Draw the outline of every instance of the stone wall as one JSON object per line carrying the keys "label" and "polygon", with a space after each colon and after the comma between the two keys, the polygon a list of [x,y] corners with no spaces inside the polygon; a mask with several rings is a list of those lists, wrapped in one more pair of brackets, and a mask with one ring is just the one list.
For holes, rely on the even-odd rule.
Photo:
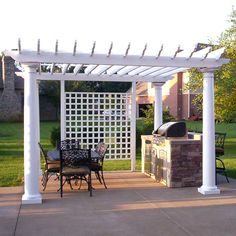
{"label": "stone wall", "polygon": [[[192,135],[191,138],[186,137],[180,138],[167,138],[161,137],[162,142],[158,144],[152,142],[154,136],[150,135],[142,135],[142,172],[147,174],[159,182],[160,182],[169,187],[184,187],[201,186],[202,182],[202,148],[201,137],[198,135]],[[151,144],[151,152],[146,152],[149,147],[146,143],[147,139]],[[150,169],[150,172],[145,171]]]}
{"label": "stone wall", "polygon": [[201,186],[202,180],[202,164],[201,145],[201,141],[189,140],[184,140],[182,141],[172,141],[170,145],[170,154],[171,158],[170,163],[170,172],[169,187],[180,187],[197,186]]}

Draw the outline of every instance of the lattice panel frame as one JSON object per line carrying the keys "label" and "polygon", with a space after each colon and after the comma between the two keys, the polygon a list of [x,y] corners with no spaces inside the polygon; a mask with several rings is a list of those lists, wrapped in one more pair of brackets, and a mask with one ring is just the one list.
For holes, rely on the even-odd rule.
{"label": "lattice panel frame", "polygon": [[127,93],[94,93],[72,92],[65,92],[65,135],[66,139],[77,139],[80,141],[83,148],[95,148],[98,142],[102,141],[110,145],[105,159],[110,159],[114,160],[119,159],[131,159],[131,94]]}

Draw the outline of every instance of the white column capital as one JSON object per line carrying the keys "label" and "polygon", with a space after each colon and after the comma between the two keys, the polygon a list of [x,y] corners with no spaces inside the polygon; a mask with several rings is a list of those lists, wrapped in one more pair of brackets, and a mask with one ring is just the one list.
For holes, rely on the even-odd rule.
{"label": "white column capital", "polygon": [[205,74],[206,73],[212,73],[212,74],[219,68],[203,68],[199,70],[201,72]]}
{"label": "white column capital", "polygon": [[152,83],[153,87],[157,88],[161,88],[164,84],[165,83],[156,82],[154,82]]}
{"label": "white column capital", "polygon": [[25,73],[35,73],[38,67],[38,65],[31,63],[26,63],[28,64],[24,64],[20,65],[23,67]]}

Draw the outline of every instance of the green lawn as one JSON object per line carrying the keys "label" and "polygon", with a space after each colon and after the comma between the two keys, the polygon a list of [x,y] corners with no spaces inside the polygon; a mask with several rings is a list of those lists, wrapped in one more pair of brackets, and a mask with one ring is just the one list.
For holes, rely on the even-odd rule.
{"label": "green lawn", "polygon": [[[230,177],[235,178],[236,178],[236,123],[229,123],[227,124],[223,123],[220,123],[216,124],[216,131],[219,132],[224,132],[227,134],[225,144],[225,155],[220,159],[223,159],[226,167],[227,169],[227,173]],[[202,131],[202,122],[200,121],[188,121],[187,123],[187,127],[190,129]]]}
{"label": "green lawn", "polygon": [[[16,186],[22,184],[23,170],[23,123],[18,123],[0,122],[0,186]],[[236,178],[236,123],[230,124],[216,124],[216,131],[222,132],[226,132],[227,136],[225,146],[225,155],[223,158],[227,168],[229,176]],[[60,124],[57,122],[41,122],[41,129],[40,133],[41,137],[41,142],[46,149],[52,149],[49,139],[52,128],[57,126]],[[104,170],[131,170],[130,164],[131,165],[130,161],[125,160],[117,161],[119,160],[109,161],[104,161]],[[187,127],[194,129],[201,130],[202,125],[201,122],[187,122]],[[137,154],[136,169],[139,170],[141,169],[141,161],[140,146],[137,150]],[[137,121],[137,126],[142,126],[143,124],[142,120]]]}
{"label": "green lawn", "polygon": [[[22,184],[23,172],[23,123],[18,123],[0,122],[0,187],[7,186],[16,186]],[[42,145],[44,146],[46,150],[53,149],[53,148],[50,142],[50,134],[53,127],[56,127],[60,124],[57,122],[41,122],[40,132],[41,140]],[[128,160],[118,160],[110,161],[104,161],[104,170],[131,170],[131,162]],[[141,163],[140,148],[137,155],[136,169],[141,169]]]}

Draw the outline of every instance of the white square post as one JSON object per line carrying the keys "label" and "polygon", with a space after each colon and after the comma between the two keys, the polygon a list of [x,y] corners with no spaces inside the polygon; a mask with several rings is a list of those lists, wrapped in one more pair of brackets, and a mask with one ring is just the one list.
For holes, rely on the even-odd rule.
{"label": "white square post", "polygon": [[153,83],[153,85],[155,90],[155,94],[154,111],[154,130],[155,130],[163,124],[163,117],[162,94],[162,84],[157,83]]}
{"label": "white square post", "polygon": [[136,161],[136,82],[132,82],[132,86],[131,103],[131,171],[135,171]]}
{"label": "white square post", "polygon": [[66,110],[65,103],[66,105],[65,96],[65,82],[66,81],[62,80],[60,82],[60,120],[61,118],[60,125],[60,129],[61,137],[60,135],[61,140],[65,140],[66,134],[65,126],[66,118],[66,113],[65,115]]}

